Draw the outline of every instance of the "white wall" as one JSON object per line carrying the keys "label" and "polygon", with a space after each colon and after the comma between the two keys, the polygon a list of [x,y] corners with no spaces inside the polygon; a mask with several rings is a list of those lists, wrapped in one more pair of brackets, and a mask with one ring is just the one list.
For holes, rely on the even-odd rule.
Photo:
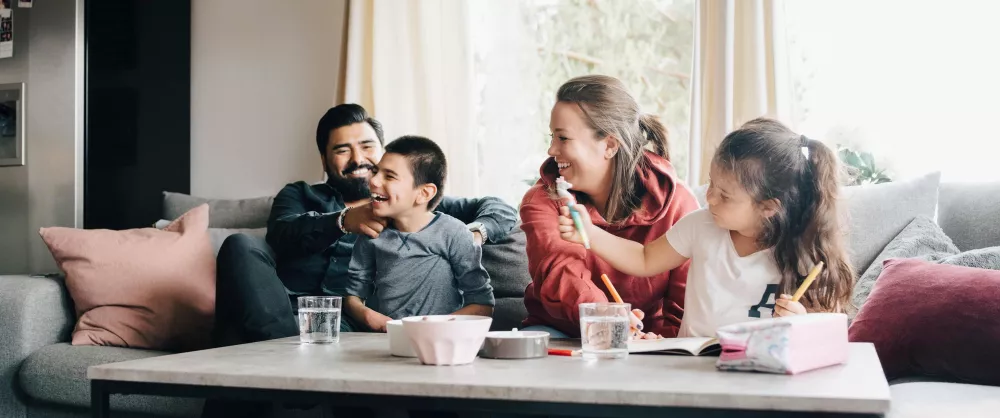
{"label": "white wall", "polygon": [[83,27],[83,0],[38,2],[30,9],[14,7],[15,57],[0,60],[0,83],[25,82],[25,144],[26,166],[0,168],[0,274],[49,273],[58,271],[50,253],[37,234],[40,227],[82,227]]}
{"label": "white wall", "polygon": [[303,180],[312,182],[323,180],[323,173],[315,143],[316,122],[337,99],[347,0],[299,0],[284,2],[269,0],[211,0],[192,2],[191,78],[191,190],[192,195],[216,198],[236,198],[274,195],[288,182]]}

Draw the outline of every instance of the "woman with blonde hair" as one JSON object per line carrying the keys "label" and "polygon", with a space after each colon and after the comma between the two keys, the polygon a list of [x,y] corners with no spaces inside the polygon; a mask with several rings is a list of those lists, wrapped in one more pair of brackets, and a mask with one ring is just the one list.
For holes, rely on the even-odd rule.
{"label": "woman with blonde hair", "polygon": [[526,232],[529,268],[532,279],[525,292],[525,304],[529,314],[523,324],[529,328],[549,331],[554,337],[579,336],[579,303],[609,301],[610,295],[600,276],[606,273],[622,299],[635,309],[633,322],[642,324],[638,338],[676,337],[681,320],[688,263],[649,278],[634,277],[618,271],[583,247],[562,240],[558,229],[560,209],[566,201],[555,198],[555,182],[560,176],[573,185],[570,190],[576,201],[584,206],[596,226],[617,236],[645,244],[659,238],[682,217],[699,208],[694,195],[678,178],[670,162],[667,131],[657,117],[642,113],[636,101],[621,81],[609,76],[591,75],[571,79],[559,88],[550,119],[551,143],[547,153],[551,156],[541,167],[541,179],[524,195],[520,210],[522,228]]}

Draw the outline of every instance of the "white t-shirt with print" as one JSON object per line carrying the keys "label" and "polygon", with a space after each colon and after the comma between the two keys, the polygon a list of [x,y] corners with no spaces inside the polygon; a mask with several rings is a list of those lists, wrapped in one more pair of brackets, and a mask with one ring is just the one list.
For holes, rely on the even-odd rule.
{"label": "white t-shirt with print", "polygon": [[729,231],[716,225],[708,209],[701,209],[687,215],[670,228],[666,235],[668,242],[680,254],[691,259],[687,280],[684,311],[679,337],[715,337],[717,328],[730,324],[771,317],[781,276],[770,249],[760,251],[741,258],[737,253]]}

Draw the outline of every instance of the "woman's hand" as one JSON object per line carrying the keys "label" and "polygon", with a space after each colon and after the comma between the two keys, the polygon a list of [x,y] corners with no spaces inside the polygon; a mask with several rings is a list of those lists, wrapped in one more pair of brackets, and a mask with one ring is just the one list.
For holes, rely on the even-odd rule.
{"label": "woman's hand", "polygon": [[773,312],[773,317],[782,317],[806,314],[808,313],[804,305],[798,302],[792,301],[792,296],[786,294],[782,294],[775,304],[775,308]]}
{"label": "woman's hand", "polygon": [[[560,206],[559,229],[560,235],[564,240],[582,245],[583,241],[569,210],[569,206]],[[579,214],[580,221],[584,229],[591,235],[590,231],[593,227],[591,219],[585,206],[577,204],[573,206]]]}

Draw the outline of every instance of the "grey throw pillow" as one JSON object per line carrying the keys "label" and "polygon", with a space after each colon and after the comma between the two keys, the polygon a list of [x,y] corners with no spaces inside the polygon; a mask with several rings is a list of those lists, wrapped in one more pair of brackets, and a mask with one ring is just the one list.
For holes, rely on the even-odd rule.
{"label": "grey throw pillow", "polygon": [[848,246],[852,265],[857,273],[866,271],[883,249],[914,219],[921,216],[930,219],[934,219],[938,201],[938,192],[940,180],[940,172],[935,172],[913,179],[882,184],[847,187],[843,189],[842,196],[847,213],[848,237]]}
{"label": "grey throw pillow", "polygon": [[1000,270],[1000,246],[995,246],[967,251],[957,254],[946,256],[938,261],[941,264],[945,264],[993,270]]}
{"label": "grey throw pillow", "polygon": [[482,264],[489,274],[496,298],[515,297],[523,297],[525,288],[532,281],[529,274],[526,250],[526,235],[518,223],[508,236],[499,242],[487,244],[483,246]]}
{"label": "grey throw pillow", "polygon": [[172,220],[177,218],[194,207],[205,203],[209,204],[209,228],[245,228],[254,229],[266,227],[271,208],[274,198],[270,196],[246,199],[209,199],[171,192],[163,192],[164,197],[163,204],[163,218]]}
{"label": "grey throw pillow", "polygon": [[[217,256],[222,245],[226,238],[233,234],[240,233],[254,237],[264,242],[266,237],[267,228],[208,228],[208,232],[210,237],[214,253]],[[164,229],[171,221],[169,220],[160,220],[153,225],[158,229]],[[265,245],[264,247],[270,248]],[[272,253],[272,257],[275,255]]]}
{"label": "grey throw pillow", "polygon": [[492,331],[509,331],[515,328],[521,328],[523,320],[527,318],[528,314],[522,297],[498,297],[494,308],[493,319],[490,329]]}
{"label": "grey throw pillow", "polygon": [[915,258],[930,261],[936,261],[941,260],[951,255],[958,254],[959,250],[937,224],[928,217],[919,216],[911,221],[905,228],[890,241],[872,263],[861,275],[854,287],[852,297],[852,305],[847,310],[848,316],[852,319],[866,301],[874,285],[882,271],[884,261],[893,258]]}
{"label": "grey throw pillow", "polygon": [[1000,183],[946,183],[941,185],[940,192],[938,222],[947,235],[952,238],[959,249],[964,251],[995,246],[1000,246]]}

